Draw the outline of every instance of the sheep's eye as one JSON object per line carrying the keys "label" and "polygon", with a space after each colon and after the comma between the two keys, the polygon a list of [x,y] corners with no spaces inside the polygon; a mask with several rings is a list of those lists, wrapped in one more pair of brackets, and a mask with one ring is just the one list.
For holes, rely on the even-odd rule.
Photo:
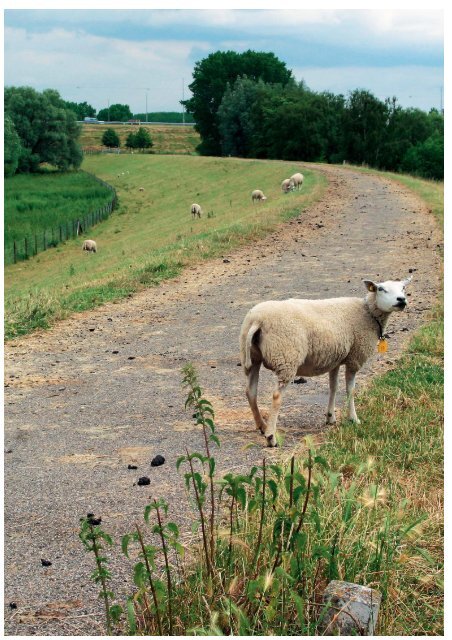
{"label": "sheep's eye", "polygon": [[378,287],[378,291],[384,291],[384,288],[382,287]]}

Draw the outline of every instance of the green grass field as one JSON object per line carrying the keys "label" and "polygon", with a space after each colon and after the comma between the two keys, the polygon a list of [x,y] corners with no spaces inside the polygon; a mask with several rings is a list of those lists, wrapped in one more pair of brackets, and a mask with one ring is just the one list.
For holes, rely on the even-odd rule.
{"label": "green grass field", "polygon": [[[153,143],[152,152],[158,154],[196,154],[196,147],[200,141],[199,134],[195,131],[193,126],[163,125],[147,125],[143,122],[140,126],[146,127],[151,137]],[[120,124],[109,125],[107,124],[83,124],[81,136],[79,141],[83,149],[102,149],[102,137],[107,128],[113,128],[119,137],[122,148],[129,133],[134,133],[138,130],[138,125]]]}
{"label": "green grass field", "polygon": [[[280,181],[300,168],[295,163],[181,156],[135,155],[98,155],[85,158],[83,168],[95,174],[116,188],[120,204],[109,220],[92,228],[88,236],[98,242],[98,253],[90,256],[81,251],[81,238],[66,243],[19,264],[5,267],[5,330],[8,338],[42,328],[72,312],[88,309],[107,301],[117,299],[179,273],[183,266],[229,251],[233,247],[266,233],[281,220],[299,213],[322,194],[327,181],[314,171],[304,171],[306,178],[302,191],[284,195],[280,189]],[[253,204],[250,195],[253,188],[262,188],[268,197],[268,202]],[[194,201],[200,203],[205,213],[201,219],[192,220],[189,208]]]}
{"label": "green grass field", "polygon": [[48,231],[47,242],[51,239],[50,229],[56,229],[57,237],[59,226],[77,219],[105,205],[112,197],[111,190],[99,183],[94,177],[82,172],[59,173],[50,171],[45,173],[27,175],[19,174],[5,181],[4,242],[5,258],[11,255],[14,242],[20,244],[26,236],[31,241],[36,233],[41,243],[41,236],[44,231]]}

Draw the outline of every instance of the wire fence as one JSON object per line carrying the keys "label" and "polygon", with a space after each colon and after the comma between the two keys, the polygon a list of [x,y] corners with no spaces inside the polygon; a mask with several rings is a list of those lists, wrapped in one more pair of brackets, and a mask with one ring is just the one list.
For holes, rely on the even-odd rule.
{"label": "wire fence", "polygon": [[83,172],[89,175],[98,182],[109,189],[112,193],[111,199],[103,206],[94,211],[88,212],[85,216],[69,221],[61,222],[58,226],[43,230],[14,241],[12,245],[5,246],[4,253],[4,265],[14,264],[20,261],[29,259],[39,253],[85,233],[90,228],[109,217],[117,205],[117,194],[113,187],[96,176],[87,172]]}

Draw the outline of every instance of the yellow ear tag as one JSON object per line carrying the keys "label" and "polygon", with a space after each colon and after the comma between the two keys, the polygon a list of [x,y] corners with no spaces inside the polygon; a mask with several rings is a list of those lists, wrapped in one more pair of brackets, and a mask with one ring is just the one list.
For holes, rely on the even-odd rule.
{"label": "yellow ear tag", "polygon": [[387,351],[387,342],[385,338],[381,338],[378,343],[377,350],[380,353],[386,353]]}

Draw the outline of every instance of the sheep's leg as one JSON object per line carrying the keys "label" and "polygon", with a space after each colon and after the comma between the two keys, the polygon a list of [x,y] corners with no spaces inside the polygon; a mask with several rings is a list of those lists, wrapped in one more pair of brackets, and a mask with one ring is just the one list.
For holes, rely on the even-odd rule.
{"label": "sheep's leg", "polygon": [[327,413],[327,424],[336,424],[335,409],[335,399],[337,391],[338,386],[338,382],[339,366],[329,372],[329,388],[330,392]]}
{"label": "sheep's leg", "polygon": [[246,376],[246,395],[252,411],[257,428],[264,434],[266,427],[266,425],[259,410],[257,403],[257,393],[259,377],[259,373],[261,364],[253,364]]}
{"label": "sheep's leg", "polygon": [[349,419],[358,424],[360,423],[356,413],[354,401],[354,396],[355,382],[356,372],[351,370],[346,367],[345,377],[346,381],[346,389],[348,405],[348,415]]}
{"label": "sheep's leg", "polygon": [[272,400],[272,404],[269,416],[267,422],[267,427],[265,430],[264,434],[267,440],[268,447],[273,447],[277,446],[276,435],[276,428],[277,420],[282,401],[282,393],[287,386],[287,384],[279,381],[277,390],[273,392]]}

